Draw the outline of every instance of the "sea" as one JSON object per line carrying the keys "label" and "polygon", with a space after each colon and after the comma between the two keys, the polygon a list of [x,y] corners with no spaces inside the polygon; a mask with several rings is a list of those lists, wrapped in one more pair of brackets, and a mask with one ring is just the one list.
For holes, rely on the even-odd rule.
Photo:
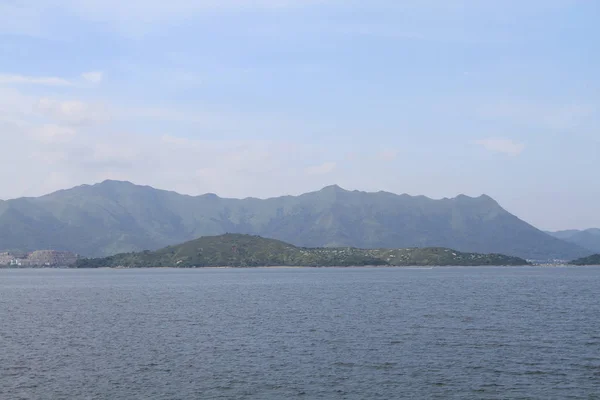
{"label": "sea", "polygon": [[206,269],[112,269],[82,270],[56,269],[0,269],[0,399],[401,399],[600,399],[600,267],[441,267],[433,268],[307,268]]}

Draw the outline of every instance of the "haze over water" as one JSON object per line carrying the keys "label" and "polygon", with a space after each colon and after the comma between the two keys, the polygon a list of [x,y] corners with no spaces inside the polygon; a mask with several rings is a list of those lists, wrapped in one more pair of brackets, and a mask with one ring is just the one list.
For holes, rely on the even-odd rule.
{"label": "haze over water", "polygon": [[0,399],[275,399],[290,398],[319,399],[465,398],[594,399],[600,394],[600,304],[597,296],[600,285],[600,267],[580,268],[388,268],[144,270],[0,270]]}

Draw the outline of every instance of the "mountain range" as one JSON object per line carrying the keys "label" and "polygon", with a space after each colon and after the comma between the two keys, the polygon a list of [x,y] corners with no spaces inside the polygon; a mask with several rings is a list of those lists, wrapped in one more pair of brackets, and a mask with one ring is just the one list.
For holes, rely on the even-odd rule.
{"label": "mountain range", "polygon": [[566,230],[554,232],[546,232],[549,234],[557,238],[577,245],[591,251],[596,253],[600,253],[600,229],[596,228],[584,230]]}
{"label": "mountain range", "polygon": [[252,198],[240,199],[222,198],[214,194],[191,196],[120,181],[106,181],[93,185],[84,185],[34,198],[22,198],[0,202],[0,250],[24,250],[51,249],[75,252],[83,256],[96,257],[143,250],[154,250],[200,237],[234,233],[250,234],[284,241],[297,246],[316,247],[399,248],[422,247],[446,247],[465,252],[498,253],[530,259],[572,259],[589,255],[591,251],[543,232],[508,212],[489,196],[471,197],[460,195],[454,198],[436,200],[421,196],[399,195],[387,192],[348,191],[334,185],[306,194],[265,199]]}

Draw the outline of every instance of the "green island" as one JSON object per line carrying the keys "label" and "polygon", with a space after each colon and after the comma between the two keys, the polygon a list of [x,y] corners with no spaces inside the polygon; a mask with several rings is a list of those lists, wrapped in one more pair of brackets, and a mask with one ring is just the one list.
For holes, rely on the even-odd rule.
{"label": "green island", "polygon": [[600,265],[600,254],[595,254],[588,257],[581,258],[571,261],[570,264],[579,266],[583,266]]}
{"label": "green island", "polygon": [[497,266],[509,266],[530,265],[527,261],[521,258],[495,254],[464,253],[445,248],[372,249],[361,249],[349,247],[327,248],[309,248],[297,247],[281,241],[257,236],[240,234],[226,234],[218,236],[207,236],[175,246],[170,246],[153,252],[149,251],[124,253],[102,258],[81,259],[75,264],[75,268],[101,268],[105,267],[120,268],[165,267],[193,268],[210,267],[254,267],[285,266],[308,267],[343,266]]}

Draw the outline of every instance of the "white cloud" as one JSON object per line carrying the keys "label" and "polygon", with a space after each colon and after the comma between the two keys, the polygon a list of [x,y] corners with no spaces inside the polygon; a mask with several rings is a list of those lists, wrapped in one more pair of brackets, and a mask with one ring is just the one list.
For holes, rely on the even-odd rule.
{"label": "white cloud", "polygon": [[34,99],[21,93],[20,91],[15,88],[0,86],[0,116],[7,118],[13,118],[30,113],[33,109]]}
{"label": "white cloud", "polygon": [[69,140],[77,134],[76,130],[72,128],[53,124],[45,124],[32,130],[34,139],[35,137],[42,142],[47,143],[51,143],[64,142]]}
{"label": "white cloud", "polygon": [[37,77],[20,75],[12,74],[0,74],[0,85],[32,85],[55,86],[71,86],[72,82],[62,78],[56,77]]}
{"label": "white cloud", "polygon": [[336,169],[337,165],[335,162],[327,162],[319,165],[311,166],[305,169],[306,174],[311,175],[321,175],[328,174],[332,172]]}
{"label": "white cloud", "polygon": [[99,71],[93,71],[89,72],[86,72],[81,75],[84,80],[93,84],[98,84],[102,81],[104,76],[103,72]]}
{"label": "white cloud", "polygon": [[517,156],[522,153],[525,148],[524,144],[509,139],[497,138],[490,138],[486,139],[478,140],[475,143],[483,147],[487,150],[494,152],[502,153],[511,156]]}
{"label": "white cloud", "polygon": [[[160,136],[119,131],[108,125],[101,132],[90,126],[73,126],[62,124],[41,124],[37,121],[15,124],[0,118],[0,148],[19,149],[5,154],[3,159],[11,168],[0,169],[0,181],[12,182],[10,186],[0,187],[0,198],[41,195],[56,190],[87,183],[93,183],[108,179],[122,179],[188,194],[198,194],[212,192],[231,197],[260,196],[272,196],[315,188],[313,181],[304,174],[301,165],[302,161],[315,156],[312,149],[286,141],[249,139],[243,140],[214,139],[203,140],[171,135]],[[14,169],[19,171],[18,179],[14,179]]]}
{"label": "white cloud", "polygon": [[[319,147],[283,139],[264,139],[264,134],[232,139],[233,135],[214,135],[210,132],[222,132],[224,128],[236,132],[266,132],[262,128],[274,123],[266,116],[256,119],[250,114],[243,116],[234,124],[235,117],[220,115],[204,126],[211,113],[196,114],[159,112],[156,118],[188,120],[189,116],[200,117],[194,127],[195,137],[161,132],[160,128],[145,130],[153,123],[136,125],[138,133],[122,130],[118,126],[129,125],[129,120],[107,120],[104,106],[75,99],[68,100],[57,98],[26,95],[11,87],[0,87],[0,148],[19,150],[5,152],[3,161],[12,168],[0,169],[0,181],[12,182],[10,186],[0,187],[0,198],[41,195],[55,190],[106,179],[123,179],[190,194],[213,192],[232,197],[257,196],[271,196],[314,189],[315,185],[311,178],[303,173],[306,160],[319,158]],[[138,116],[134,109],[132,121],[148,120],[146,115]],[[113,105],[110,112],[128,112]],[[268,130],[280,131],[278,123],[288,124],[280,121]],[[14,169],[20,172],[17,180],[14,176]],[[97,122],[107,122],[99,129]],[[198,139],[201,134],[212,139]]]}
{"label": "white cloud", "polygon": [[37,110],[45,116],[55,121],[67,124],[78,125],[86,125],[104,122],[108,119],[108,113],[102,105],[98,104],[91,104],[75,100],[65,101],[49,98],[42,98],[37,103]]}

